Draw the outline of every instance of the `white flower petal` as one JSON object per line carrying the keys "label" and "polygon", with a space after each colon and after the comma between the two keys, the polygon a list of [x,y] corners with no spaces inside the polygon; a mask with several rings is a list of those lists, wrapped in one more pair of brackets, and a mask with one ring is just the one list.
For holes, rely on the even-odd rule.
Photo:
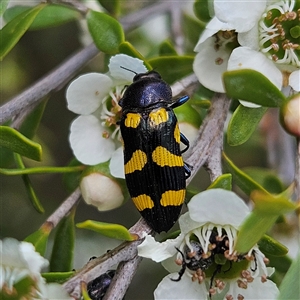
{"label": "white flower petal", "polygon": [[81,76],[73,81],[69,86],[67,90],[66,95],[68,105],[68,109],[75,113],[85,115],[90,114],[97,110],[100,106],[102,100],[106,97],[113,86],[112,80],[106,75],[98,73],[90,73]]}
{"label": "white flower petal", "polygon": [[[112,57],[111,57],[109,65],[109,71],[111,76],[116,79],[121,80],[125,83],[129,83],[133,81],[133,77],[137,74],[134,73],[145,73],[148,71],[144,64],[142,60],[123,54],[119,54]],[[121,66],[130,70],[134,72],[131,72],[127,70],[121,68]]]}
{"label": "white flower petal", "polygon": [[239,100],[239,101],[243,106],[251,108],[257,108],[262,106],[260,105],[246,101],[242,100]]}
{"label": "white flower petal", "polygon": [[265,9],[266,5],[266,0],[249,0],[245,1],[235,0],[227,1],[229,0],[214,0],[214,6],[215,16],[221,21],[227,23],[231,26],[236,29],[237,32],[244,32],[249,30],[257,23]]}
{"label": "white flower petal", "polygon": [[261,73],[266,77],[280,90],[282,86],[282,75],[280,71],[276,67],[272,61],[270,60],[263,54],[246,47],[239,47],[234,49],[229,59],[228,64],[228,70],[247,69],[252,69],[257,71]]}
{"label": "white flower petal", "polygon": [[117,178],[125,178],[124,167],[124,162],[123,149],[124,148],[120,147],[118,149],[113,152],[109,165],[109,167],[111,175]]}
{"label": "white flower petal", "polygon": [[189,212],[186,213],[180,216],[179,220],[178,220],[181,232],[185,235],[189,233],[191,231],[200,227],[204,225],[206,220],[200,221],[201,222],[196,222],[196,221],[191,219],[190,214]]}
{"label": "white flower petal", "polygon": [[46,300],[73,300],[74,298],[69,296],[67,292],[63,289],[62,285],[61,285],[57,283],[53,283],[47,284],[44,283],[39,286],[41,294],[41,299]]}
{"label": "white flower petal", "polygon": [[206,26],[206,28],[201,35],[199,40],[197,44],[194,49],[195,52],[198,52],[201,47],[200,44],[201,44],[216,33],[221,30],[230,30],[234,29],[227,24],[222,22],[218,19],[215,17],[214,16]]}
{"label": "white flower petal", "polygon": [[295,91],[299,92],[300,90],[300,70],[295,70],[297,71],[292,72],[289,77],[289,84]]}
{"label": "white flower petal", "polygon": [[192,300],[199,299],[207,299],[207,295],[208,293],[205,284],[198,284],[198,282],[192,282],[188,276],[183,276],[179,282],[175,282],[171,280],[178,277],[178,273],[173,273],[163,278],[154,292],[154,296],[155,300],[162,300],[171,299],[169,300],[178,299],[183,300],[194,299]]}
{"label": "white flower petal", "polygon": [[80,116],[74,120],[71,125],[69,138],[72,150],[77,159],[83,163],[89,165],[95,165],[102,162],[109,160],[115,148],[115,146],[112,140],[104,137],[103,136],[104,129],[101,125],[100,121],[93,115],[87,116]]}
{"label": "white flower petal", "polygon": [[249,47],[250,48],[254,50],[259,51],[259,34],[258,23],[256,23],[251,30],[250,30],[246,32],[238,33],[238,41],[241,46]]}
{"label": "white flower petal", "polygon": [[228,59],[230,55],[230,51],[224,48],[219,48],[217,52],[214,47],[214,37],[207,39],[198,50],[199,51],[195,58],[193,65],[193,69],[200,83],[210,90],[223,93],[224,89],[222,79],[222,75],[227,69],[227,65]]}
{"label": "white flower petal", "polygon": [[160,262],[168,258],[173,256],[177,251],[175,247],[179,247],[179,246],[182,241],[184,237],[182,233],[175,239],[169,239],[164,242],[160,243],[155,241],[155,240],[152,236],[148,235],[146,237],[142,244],[137,247],[138,249],[138,255],[144,257],[149,258],[156,262]]}
{"label": "white flower petal", "polygon": [[196,195],[192,198],[188,204],[190,218],[196,222],[210,223],[223,226],[226,225],[231,225],[237,229],[244,220],[249,213],[249,209],[242,199],[240,198],[233,192],[221,189],[212,189],[200,193]]}
{"label": "white flower petal", "polygon": [[[243,289],[239,287],[238,286],[236,281],[231,281],[229,290],[227,294],[228,294],[232,295],[235,300],[239,294],[243,296],[245,300],[246,299],[258,299],[262,300],[273,299],[277,299],[278,295],[279,295],[279,291],[275,283],[270,280],[268,280],[264,283],[262,282],[260,277],[256,277],[253,282],[249,283],[248,282],[247,289]],[[224,300],[226,299],[225,297]]]}
{"label": "white flower petal", "polygon": [[180,266],[175,263],[177,253],[176,255],[175,253],[175,255],[166,259],[161,262],[161,265],[170,273],[175,273],[180,271],[181,267],[182,266]]}

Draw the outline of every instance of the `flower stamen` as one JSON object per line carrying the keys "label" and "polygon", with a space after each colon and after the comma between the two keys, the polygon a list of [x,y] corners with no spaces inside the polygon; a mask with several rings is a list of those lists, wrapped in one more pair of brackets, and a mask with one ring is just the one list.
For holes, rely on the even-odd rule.
{"label": "flower stamen", "polygon": [[276,63],[281,64],[290,64],[297,67],[300,67],[300,51],[298,31],[298,26],[299,28],[297,17],[300,18],[300,10],[295,11],[292,9],[296,9],[295,4],[295,0],[286,0],[278,2],[267,7],[267,12],[263,14],[263,18],[259,23],[259,42],[260,50]]}

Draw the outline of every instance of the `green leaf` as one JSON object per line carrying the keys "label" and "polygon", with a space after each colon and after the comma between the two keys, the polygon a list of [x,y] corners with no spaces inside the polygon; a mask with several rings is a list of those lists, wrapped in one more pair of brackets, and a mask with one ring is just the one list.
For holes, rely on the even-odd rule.
{"label": "green leaf", "polygon": [[31,139],[34,137],[38,128],[44,112],[47,102],[48,101],[42,101],[28,116],[22,124],[20,128],[20,132],[28,138]]}
{"label": "green leaf", "polygon": [[233,175],[233,179],[235,180],[237,185],[241,188],[241,190],[249,196],[251,196],[250,195],[252,191],[257,190],[264,192],[268,194],[268,193],[263,187],[244,172],[237,167],[226,155],[223,151],[222,156],[224,160],[227,170]]}
{"label": "green leaf", "polygon": [[69,272],[72,268],[74,252],[75,236],[75,228],[74,221],[75,209],[73,209],[69,215],[61,220],[57,229],[54,241],[50,263],[50,272]]}
{"label": "green leaf", "polygon": [[89,30],[94,42],[99,49],[105,53],[112,54],[116,54],[121,43],[124,42],[124,33],[122,27],[118,21],[104,13],[93,11],[91,10],[87,15],[87,21]]}
{"label": "green leaf", "polygon": [[67,272],[54,272],[42,273],[42,277],[45,278],[47,283],[55,282],[58,283],[63,283],[66,281],[75,274],[75,271],[71,271]]}
{"label": "green leaf", "polygon": [[41,145],[32,141],[13,128],[6,126],[0,126],[0,146],[6,147],[12,151],[37,161],[41,161],[42,150]]}
{"label": "green leaf", "polygon": [[211,18],[210,13],[210,11],[213,9],[212,4],[213,6],[212,1],[206,0],[196,0],[194,3],[194,7],[193,5],[195,15],[202,21],[205,22],[209,22]]}
{"label": "green leaf", "polygon": [[227,140],[228,144],[232,146],[236,146],[240,145],[244,143],[249,139],[256,128],[267,109],[266,107],[252,108],[246,107],[240,104],[234,112],[232,116],[228,125],[227,134]]}
{"label": "green leaf", "polygon": [[300,279],[300,271],[299,273],[300,267],[300,251],[297,256],[294,260],[289,270],[283,280],[280,287],[280,293],[278,299],[277,297],[278,300],[295,299],[299,299],[300,291],[300,283],[299,285]]}
{"label": "green leaf", "polygon": [[[26,191],[30,201],[37,212],[42,213],[46,212],[45,211],[42,205],[35,192],[30,179],[28,175],[26,174],[21,176],[24,183]],[[21,156],[17,154],[15,154],[15,161],[19,169],[25,169]]]}
{"label": "green leaf", "polygon": [[236,241],[235,250],[240,253],[245,253],[249,251],[263,236],[272,226],[280,215],[285,213],[290,212],[296,209],[296,205],[284,197],[282,196],[275,196],[259,191],[254,191],[251,195],[251,199],[255,202],[255,206],[253,210],[243,223],[240,228]]}
{"label": "green leaf", "polygon": [[269,236],[265,234],[259,241],[258,244],[259,248],[265,255],[282,256],[287,254],[288,252],[288,248],[276,240]]}
{"label": "green leaf", "polygon": [[45,6],[45,4],[41,4],[37,6],[27,10],[16,17],[4,26],[0,31],[1,40],[0,49],[0,60],[2,60],[17,43],[27,30],[34,20],[38,14]]}
{"label": "green leaf", "polygon": [[183,13],[182,16],[183,20],[182,21],[182,29],[185,40],[184,42],[185,52],[189,52],[193,50],[198,41],[201,34],[204,30],[206,24],[193,17],[190,13]]}
{"label": "green leaf", "polygon": [[117,16],[119,14],[120,8],[120,0],[98,0],[98,1],[104,9],[105,8],[108,12],[108,13],[114,16]]}
{"label": "green leaf", "polygon": [[191,106],[189,103],[189,102],[174,109],[177,119],[179,123],[187,123],[192,125],[196,128],[198,129],[200,126],[202,122],[201,116],[200,115],[196,109],[192,106]]}
{"label": "green leaf", "polygon": [[[73,192],[79,185],[82,171],[77,171],[79,172],[64,173],[63,176],[63,183],[69,192]],[[82,166],[82,162],[81,164],[76,158],[73,158],[71,162],[68,165],[69,167]]]}
{"label": "green leaf", "polygon": [[0,0],[0,16],[4,13],[10,0]]}
{"label": "green leaf", "polygon": [[162,56],[166,55],[168,56],[173,55],[171,56],[176,55],[177,55],[177,53],[174,47],[174,46],[169,39],[164,41],[160,44],[159,49],[159,55]]}
{"label": "green leaf", "polygon": [[85,229],[92,230],[101,234],[108,237],[121,240],[130,241],[136,240],[136,236],[130,233],[127,228],[121,225],[94,221],[92,220],[88,220],[81,223],[76,224],[77,227]]}
{"label": "green leaf", "polygon": [[231,191],[232,189],[232,175],[230,174],[222,174],[213,182],[212,183],[207,189],[211,189],[220,188]]}
{"label": "green leaf", "polygon": [[[45,7],[36,17],[30,26],[28,30],[38,30],[52,27],[61,25],[68,22],[79,19],[81,17],[80,13],[76,10],[70,7],[59,5],[54,4],[50,4]],[[8,9],[4,14],[4,18],[7,22],[11,20],[30,8],[29,6],[15,6]]]}
{"label": "green leaf", "polygon": [[37,231],[36,231],[31,234],[27,237],[26,237],[24,241],[32,243],[35,247],[35,250],[43,256],[45,255],[48,239],[50,233],[53,228],[53,227],[52,223],[45,222]]}
{"label": "green leaf", "polygon": [[252,70],[248,69],[239,70],[229,71],[223,73],[223,80],[226,92],[229,97],[236,99],[240,99],[267,107],[280,107],[284,103],[285,99],[284,95],[280,92],[278,88],[267,78],[259,72]]}
{"label": "green leaf", "polygon": [[164,80],[170,84],[192,73],[193,71],[192,67],[194,58],[191,56],[179,56],[175,55],[177,56],[167,56],[159,57],[148,60],[148,62],[152,67],[152,68],[158,72],[159,72],[163,79]]}
{"label": "green leaf", "polygon": [[151,65],[150,66],[140,52],[137,51],[132,44],[126,41],[124,42],[122,42],[119,47],[119,52],[127,55],[130,56],[137,58],[143,61],[144,63],[144,64],[148,70],[152,70]]}
{"label": "green leaf", "polygon": [[255,167],[250,167],[246,168],[243,168],[243,171],[252,178],[270,193],[277,194],[282,193],[284,190],[283,184],[273,171],[267,169]]}

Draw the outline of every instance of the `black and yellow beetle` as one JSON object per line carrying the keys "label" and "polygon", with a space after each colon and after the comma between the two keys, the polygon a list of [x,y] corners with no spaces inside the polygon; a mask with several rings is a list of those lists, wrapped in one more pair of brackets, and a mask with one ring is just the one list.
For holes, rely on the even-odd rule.
{"label": "black and yellow beetle", "polygon": [[[126,182],[130,194],[135,205],[150,227],[157,232],[168,231],[178,219],[185,198],[186,186],[186,179],[190,174],[189,168],[183,161],[181,154],[188,149],[189,141],[180,133],[177,120],[172,108],[182,105],[190,98],[186,95],[174,102],[170,86],[162,80],[160,74],[155,71],[151,71],[147,73],[136,74],[133,79],[133,83],[127,88],[119,104],[122,108],[122,115],[120,123],[120,127],[124,145],[124,165]],[[182,152],[180,149],[180,141],[187,146]]]}

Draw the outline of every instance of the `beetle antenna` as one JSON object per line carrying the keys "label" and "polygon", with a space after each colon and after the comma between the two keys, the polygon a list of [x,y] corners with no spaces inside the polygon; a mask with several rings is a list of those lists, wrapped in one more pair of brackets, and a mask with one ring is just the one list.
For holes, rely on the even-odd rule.
{"label": "beetle antenna", "polygon": [[123,69],[124,69],[133,73],[136,75],[138,75],[138,73],[130,69],[126,68],[122,66],[119,67]]}

